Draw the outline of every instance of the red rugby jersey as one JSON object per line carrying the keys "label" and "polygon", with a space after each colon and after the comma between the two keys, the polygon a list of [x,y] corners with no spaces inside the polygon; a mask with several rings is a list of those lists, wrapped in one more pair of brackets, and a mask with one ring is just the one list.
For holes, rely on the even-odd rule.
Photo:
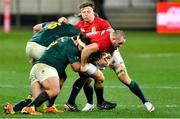
{"label": "red rugby jersey", "polygon": [[90,39],[91,43],[97,43],[98,47],[98,51],[101,52],[106,52],[110,50],[111,50],[112,46],[111,48],[110,33],[111,32],[107,31],[103,30],[105,31],[100,31],[88,33],[86,34]]}
{"label": "red rugby jersey", "polygon": [[111,28],[111,27],[110,23],[106,20],[100,18],[96,16],[95,15],[94,21],[90,23],[84,22],[86,21],[81,21],[76,24],[75,27],[80,30],[81,30],[81,32],[87,33],[92,32],[106,30],[109,28]]}

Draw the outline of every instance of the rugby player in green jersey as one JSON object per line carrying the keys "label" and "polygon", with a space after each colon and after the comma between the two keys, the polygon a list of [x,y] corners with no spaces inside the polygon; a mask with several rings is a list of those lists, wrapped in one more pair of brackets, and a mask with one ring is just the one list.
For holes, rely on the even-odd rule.
{"label": "rugby player in green jersey", "polygon": [[[36,111],[35,108],[38,107],[44,102],[52,98],[55,102],[55,99],[58,95],[60,91],[60,87],[62,87],[64,80],[65,82],[66,77],[65,70],[68,64],[72,67],[73,71],[77,72],[80,68],[80,64],[79,60],[80,52],[85,45],[91,43],[87,39],[83,40],[85,39],[80,40],[78,35],[73,37],[62,37],[52,43],[37,62],[32,68],[30,72],[31,85],[31,89],[32,97],[31,96],[32,102],[22,109],[22,113],[25,113],[35,115],[41,114],[42,113]],[[93,74],[92,73],[100,72],[95,68],[93,72],[87,73],[93,76]],[[5,110],[7,111],[11,111],[10,114],[14,113],[12,108],[11,110]],[[99,75],[98,74],[97,77],[93,77],[97,79]],[[102,79],[103,77],[102,73],[101,75]],[[49,103],[52,104],[51,107],[53,103]]]}
{"label": "rugby player in green jersey", "polygon": [[[79,40],[79,36],[71,37],[67,37],[61,38],[52,43],[47,49],[42,56],[32,68],[30,73],[32,98],[30,99],[34,100],[31,102],[25,107],[21,110],[22,113],[34,115],[43,114],[41,113],[36,111],[36,107],[40,107],[42,103],[48,100],[50,100],[55,101],[55,100],[58,95],[60,91],[60,87],[62,87],[64,80],[65,82],[66,76],[65,69],[69,63],[75,72],[80,70],[80,64],[79,60],[80,52],[85,45],[85,44],[89,44],[91,42],[87,39],[88,38],[81,35]],[[86,73],[84,72],[86,75],[91,77],[96,80],[95,81],[95,85],[98,87],[103,87],[103,83],[104,79],[103,73],[93,65],[92,64],[88,64]],[[13,107],[9,107],[8,109],[5,109],[6,113],[11,114],[15,113],[15,111]],[[52,102],[47,105],[51,107],[54,103],[55,102]],[[63,111],[59,111],[59,113],[63,113]]]}
{"label": "rugby player in green jersey", "polygon": [[[43,28],[50,23],[54,22],[53,21],[51,22],[45,22],[37,24],[34,26],[33,27],[33,33],[35,33],[39,31]],[[64,22],[68,24],[69,23],[67,19],[64,17],[62,17],[58,19],[58,22]]]}
{"label": "rugby player in green jersey", "polygon": [[80,32],[80,30],[76,29],[73,25],[69,24],[64,23],[66,22],[61,22],[61,20],[58,20],[58,22],[50,22],[42,23],[43,28],[41,28],[38,32],[33,35],[31,39],[27,42],[26,49],[26,54],[28,58],[30,63],[33,64],[37,61],[36,60],[40,58],[40,57],[44,52],[49,45],[54,41],[60,37],[64,36],[68,36],[71,37],[79,34]]}
{"label": "rugby player in green jersey", "polygon": [[[65,21],[63,16],[62,18],[58,19],[58,22],[55,21],[42,23],[34,26],[33,29],[36,32],[28,42],[26,46],[26,55],[28,56],[30,64],[35,64],[38,59],[39,59],[50,44],[57,39],[62,36],[72,36],[77,35],[81,32],[80,31],[70,24],[66,24],[66,19]],[[31,99],[29,98],[26,99],[21,101],[15,104],[14,106],[9,103],[7,103],[4,107],[5,110],[12,109],[12,107],[13,107],[14,112],[19,111],[25,106],[30,103],[31,103]],[[55,113],[59,111],[53,106],[52,107],[43,109],[47,112],[51,112]],[[53,102],[53,100],[49,100],[49,102]],[[13,112],[13,111],[9,111],[9,112]]]}

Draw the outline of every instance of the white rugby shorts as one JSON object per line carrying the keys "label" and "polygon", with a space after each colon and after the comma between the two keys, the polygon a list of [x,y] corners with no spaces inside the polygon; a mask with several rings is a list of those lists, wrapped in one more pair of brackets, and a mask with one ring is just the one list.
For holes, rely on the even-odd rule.
{"label": "white rugby shorts", "polygon": [[46,49],[46,47],[38,44],[39,43],[33,42],[27,42],[26,49],[25,50],[27,51],[25,51],[30,63],[33,64],[34,64],[34,62],[40,58]]}
{"label": "white rugby shorts", "polygon": [[50,77],[57,77],[59,79],[58,73],[56,69],[55,68],[50,66],[46,64],[40,63],[36,63],[38,64],[35,64],[32,68],[30,72],[30,76],[29,77],[31,81],[31,85],[32,84],[37,81],[41,82],[40,83],[49,78]]}
{"label": "white rugby shorts", "polygon": [[111,68],[115,68],[113,67],[117,64],[124,64],[124,60],[122,58],[120,53],[118,49],[116,51],[115,49],[113,56],[113,60],[110,64],[109,67]]}
{"label": "white rugby shorts", "polygon": [[97,67],[90,63],[86,64],[87,69],[86,73],[89,75],[91,75],[95,73],[96,71],[97,69],[98,71]]}

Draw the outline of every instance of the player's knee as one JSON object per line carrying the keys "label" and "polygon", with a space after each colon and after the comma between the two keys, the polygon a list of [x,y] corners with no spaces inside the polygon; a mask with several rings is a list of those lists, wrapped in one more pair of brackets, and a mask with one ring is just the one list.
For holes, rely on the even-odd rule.
{"label": "player's knee", "polygon": [[119,77],[124,76],[126,75],[126,71],[124,67],[119,67],[121,66],[117,67],[116,67],[115,71],[117,76]]}
{"label": "player's knee", "polygon": [[102,75],[100,76],[99,76],[95,82],[97,85],[102,85],[105,79],[103,75]]}
{"label": "player's knee", "polygon": [[129,85],[131,81],[131,80],[128,75],[128,73],[127,73],[125,68],[123,67],[117,67],[116,70],[115,70],[118,77],[121,82],[127,85]]}

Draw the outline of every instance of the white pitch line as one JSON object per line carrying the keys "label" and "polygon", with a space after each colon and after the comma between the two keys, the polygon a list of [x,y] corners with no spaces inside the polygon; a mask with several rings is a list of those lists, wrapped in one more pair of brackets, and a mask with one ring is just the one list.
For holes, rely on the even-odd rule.
{"label": "white pitch line", "polygon": [[[155,107],[156,107],[163,108],[161,107],[173,108],[180,107],[180,105],[173,104],[163,105],[157,105],[159,104],[155,105]],[[144,107],[144,105],[126,105],[118,104],[117,107],[136,107],[141,108],[139,107]]]}
{"label": "white pitch line", "polygon": [[[136,104],[138,105],[131,104],[133,105],[129,104],[128,105],[126,104],[117,104],[117,107],[122,108],[120,107],[126,108],[124,107],[133,108],[141,108],[145,106],[142,104]],[[155,107],[162,108],[166,107],[167,108],[175,108],[180,107],[180,105],[174,104],[168,104],[164,105],[160,104],[156,104]],[[64,105],[62,104],[55,104],[58,106]],[[84,105],[82,104],[76,103],[80,106]],[[120,103],[121,103],[121,102],[120,101]],[[96,105],[95,104],[95,106],[96,106]]]}
{"label": "white pitch line", "polygon": [[6,85],[8,84],[4,85],[2,85],[1,83],[0,88],[15,88],[17,86],[11,85]]}
{"label": "white pitch line", "polygon": [[[148,89],[180,89],[180,87],[174,86],[154,86],[156,87],[150,86],[141,86],[141,88]],[[124,86],[105,86],[105,88],[114,89],[124,89],[128,87]],[[3,86],[1,83],[0,88],[17,88],[17,86],[15,85],[8,84],[4,85]],[[64,85],[63,88],[70,88],[73,86],[68,86]],[[27,88],[31,87],[29,86],[31,85],[25,85],[22,87]]]}
{"label": "white pitch line", "polygon": [[142,54],[136,54],[137,57],[144,58],[157,57],[168,57],[180,55],[180,53],[146,53]]}

